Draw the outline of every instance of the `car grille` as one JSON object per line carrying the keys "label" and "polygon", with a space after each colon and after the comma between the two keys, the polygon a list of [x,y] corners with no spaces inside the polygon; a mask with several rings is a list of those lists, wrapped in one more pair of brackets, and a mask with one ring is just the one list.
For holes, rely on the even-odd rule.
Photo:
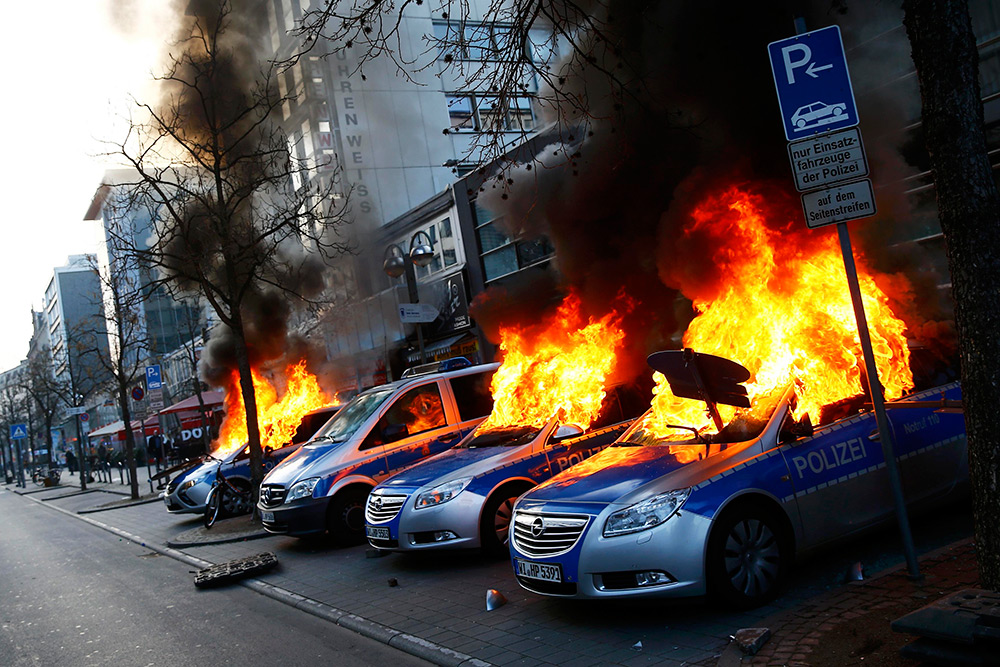
{"label": "car grille", "polygon": [[513,539],[515,547],[523,554],[535,557],[553,556],[567,552],[574,546],[581,536],[589,520],[587,516],[573,515],[546,515],[535,513],[515,512],[513,523]]}
{"label": "car grille", "polygon": [[374,494],[369,495],[366,507],[365,518],[370,523],[380,523],[391,520],[398,514],[408,496],[404,495],[394,495]]}
{"label": "car grille", "polygon": [[287,493],[287,491],[283,486],[270,484],[266,484],[261,486],[260,497],[261,505],[267,508],[274,508],[283,504]]}

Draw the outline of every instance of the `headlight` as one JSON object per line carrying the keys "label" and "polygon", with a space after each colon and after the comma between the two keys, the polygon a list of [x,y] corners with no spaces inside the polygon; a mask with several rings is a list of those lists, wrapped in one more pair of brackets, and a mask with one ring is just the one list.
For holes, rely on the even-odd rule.
{"label": "headlight", "polygon": [[472,477],[453,480],[439,485],[426,492],[419,494],[416,499],[415,504],[416,509],[437,505],[449,501],[465,489],[471,481]]}
{"label": "headlight", "polygon": [[191,479],[184,482],[180,485],[180,490],[184,490],[188,489],[208,480],[214,473],[208,472]]}
{"label": "headlight", "polygon": [[291,487],[284,503],[287,503],[302,498],[311,497],[314,489],[319,480],[318,476],[317,478],[311,478],[298,482]]}
{"label": "headlight", "polygon": [[645,530],[663,523],[679,510],[690,494],[690,488],[671,491],[658,495],[611,514],[606,521],[603,531],[604,537],[611,537]]}

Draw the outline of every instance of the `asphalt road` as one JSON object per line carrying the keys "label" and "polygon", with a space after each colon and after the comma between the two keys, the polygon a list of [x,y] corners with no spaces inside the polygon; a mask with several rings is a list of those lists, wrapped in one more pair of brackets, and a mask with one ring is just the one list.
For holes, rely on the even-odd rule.
{"label": "asphalt road", "polygon": [[47,665],[75,666],[276,664],[284,666],[326,664],[349,665],[390,664],[402,666],[428,663],[238,586],[209,590],[195,589],[190,567],[35,503],[26,502],[9,492],[0,491],[0,628],[0,666]]}

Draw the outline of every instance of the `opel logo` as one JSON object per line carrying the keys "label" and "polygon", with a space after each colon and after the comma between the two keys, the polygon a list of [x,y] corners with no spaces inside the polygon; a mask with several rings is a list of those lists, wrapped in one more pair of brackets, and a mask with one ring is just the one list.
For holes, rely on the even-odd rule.
{"label": "opel logo", "polygon": [[382,509],[383,503],[383,498],[380,496],[376,496],[373,503],[376,510],[379,511]]}
{"label": "opel logo", "polygon": [[545,528],[543,519],[540,517],[535,518],[530,525],[530,531],[533,537],[537,538],[542,536],[544,532]]}

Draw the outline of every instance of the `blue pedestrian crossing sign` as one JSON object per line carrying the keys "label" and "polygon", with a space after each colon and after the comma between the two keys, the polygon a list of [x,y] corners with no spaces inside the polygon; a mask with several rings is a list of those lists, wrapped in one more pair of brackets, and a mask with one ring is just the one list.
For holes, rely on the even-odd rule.
{"label": "blue pedestrian crossing sign", "polygon": [[770,43],[768,51],[786,137],[789,142],[802,139],[818,133],[855,126],[859,121],[839,27],[829,27]]}
{"label": "blue pedestrian crossing sign", "polygon": [[26,424],[10,424],[10,438],[13,440],[18,440],[27,438],[27,431]]}

